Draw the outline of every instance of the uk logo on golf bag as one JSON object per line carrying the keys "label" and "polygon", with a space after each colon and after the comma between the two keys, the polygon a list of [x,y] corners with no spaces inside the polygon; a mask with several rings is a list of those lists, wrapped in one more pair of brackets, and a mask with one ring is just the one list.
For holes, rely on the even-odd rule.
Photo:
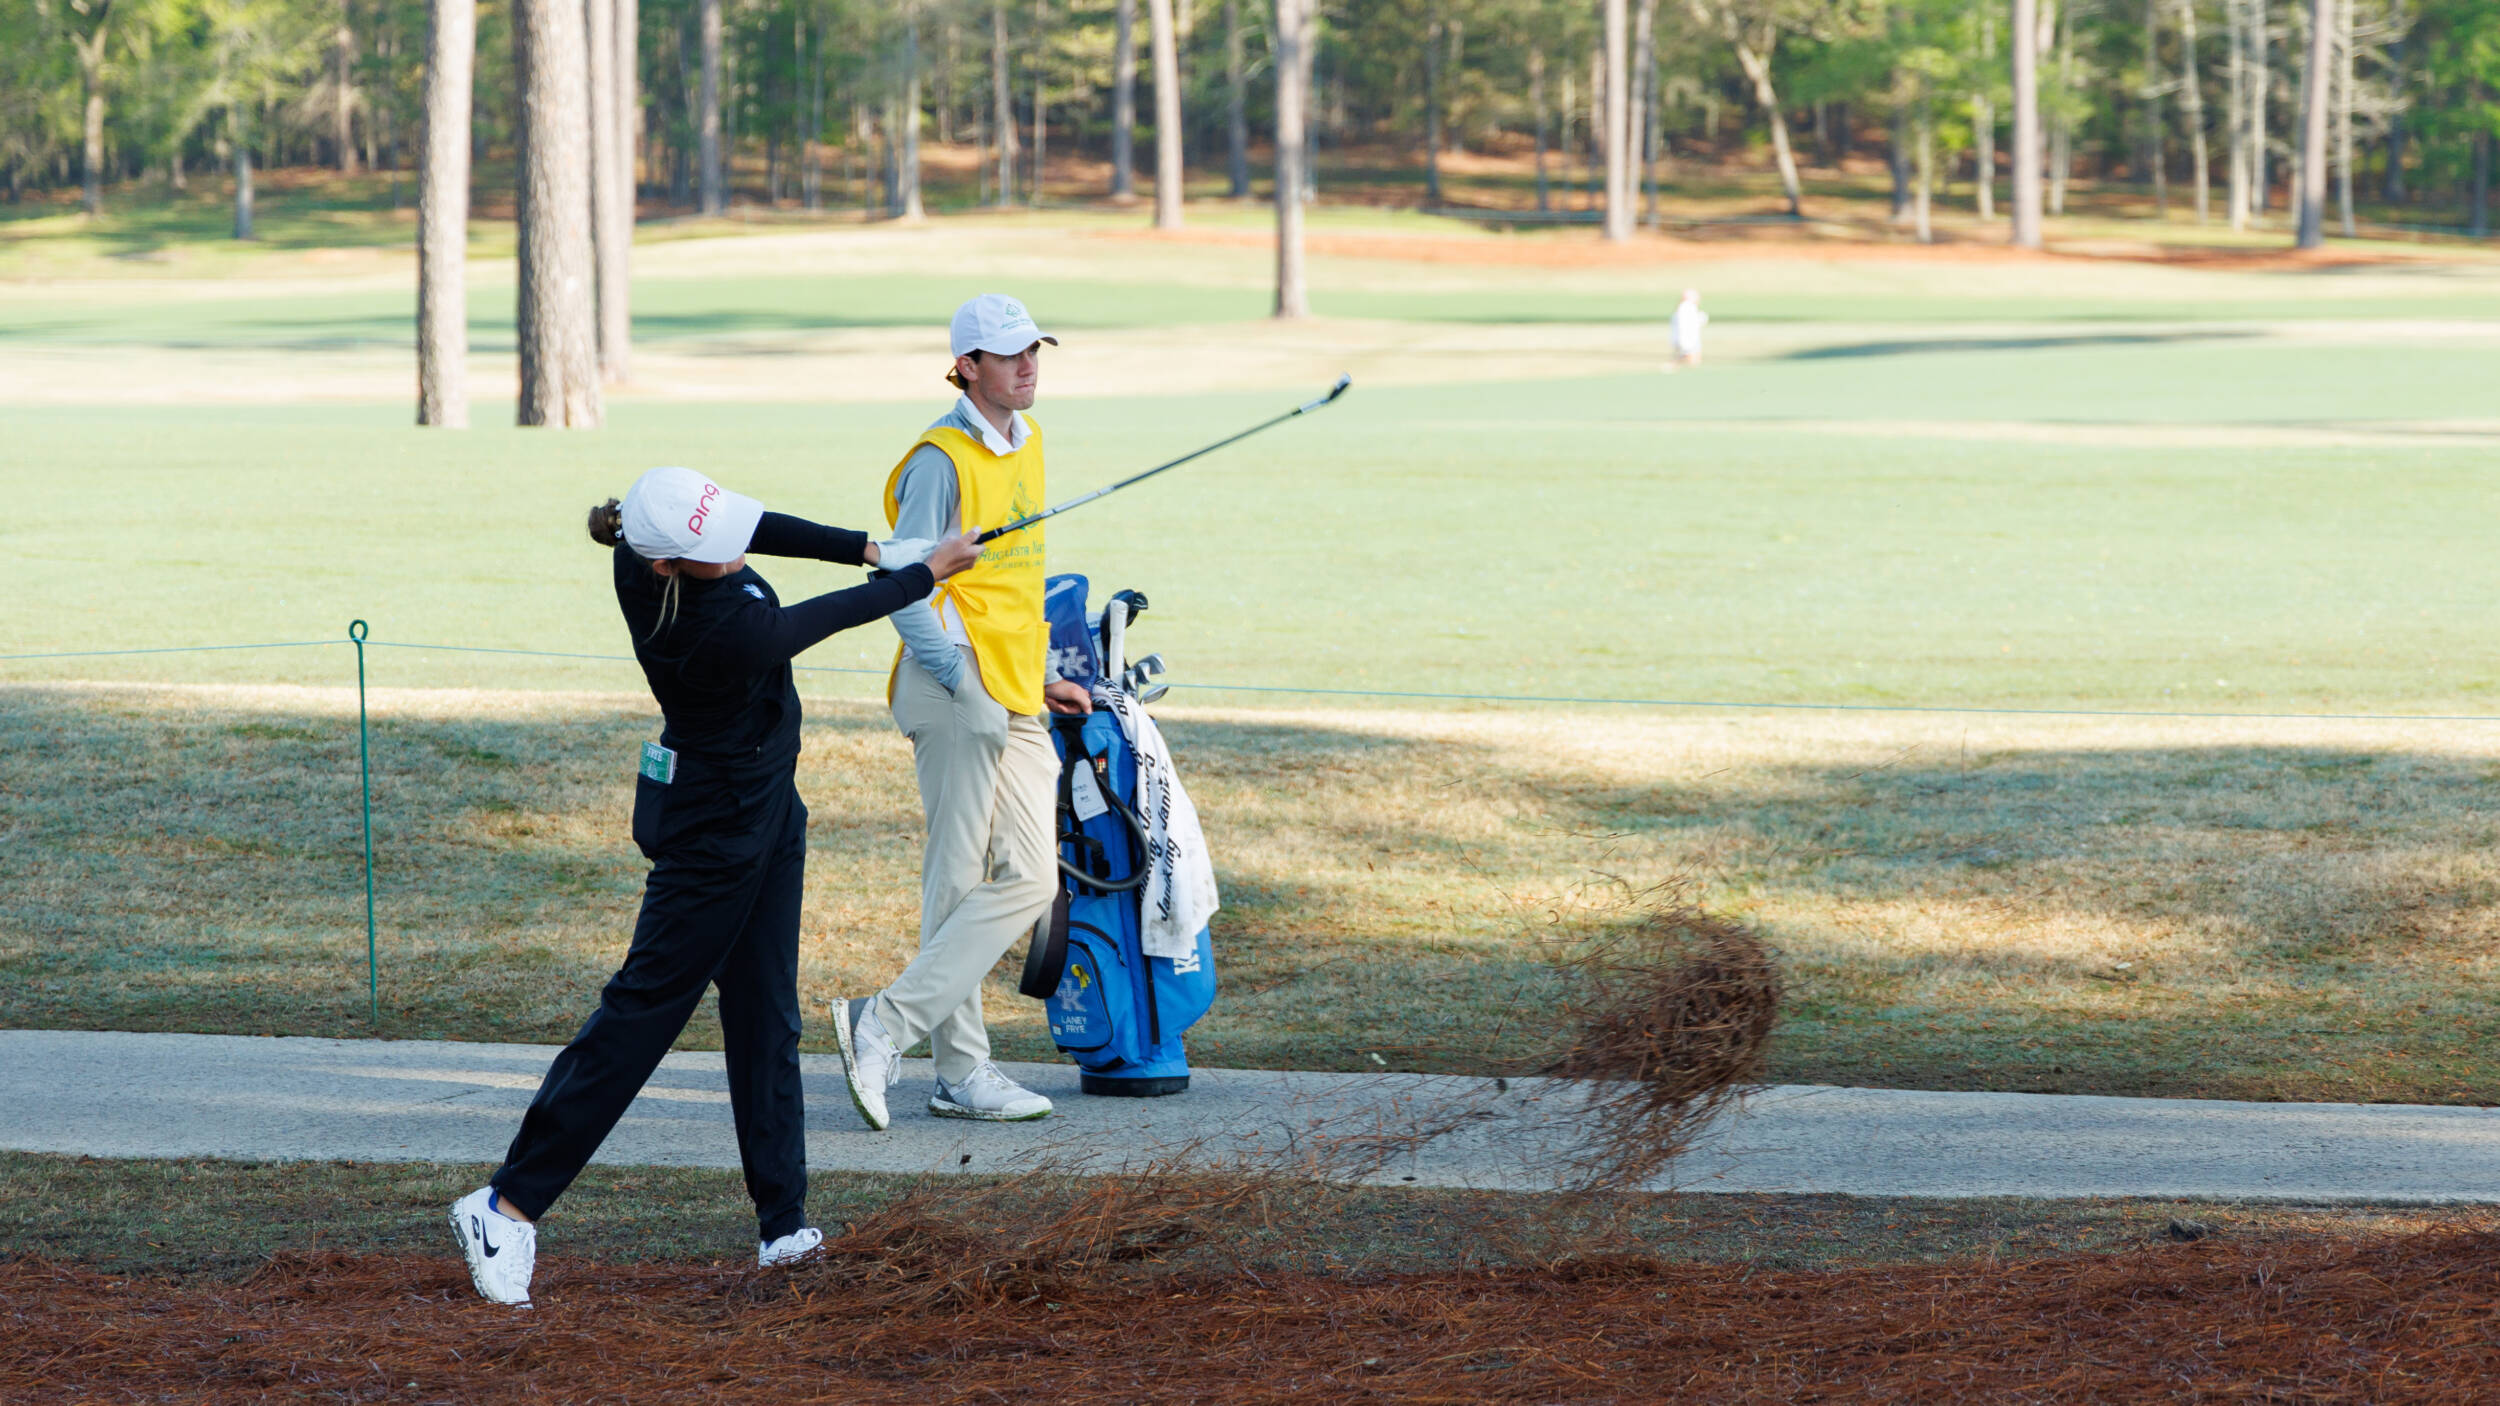
{"label": "uk logo on golf bag", "polygon": [[[1142,899],[1148,880],[1149,822],[1139,813],[1140,763],[1112,709],[1099,707],[1088,716],[1051,718],[1061,766],[1058,788],[1058,856],[1063,882],[1054,910],[1036,926],[1020,990],[1044,1002],[1053,1041],[1080,1066],[1085,1093],[1146,1098],[1182,1092],[1190,1080],[1182,1034],[1211,1007],[1216,987],[1210,932],[1201,926],[1189,951],[1177,958],[1149,956],[1142,948]],[[1126,622],[1146,608],[1143,596],[1126,590],[1115,595],[1099,618],[1087,617],[1085,577],[1057,575],[1047,583],[1045,596],[1053,659],[1063,678],[1121,691],[1141,702],[1164,692],[1123,659]]]}

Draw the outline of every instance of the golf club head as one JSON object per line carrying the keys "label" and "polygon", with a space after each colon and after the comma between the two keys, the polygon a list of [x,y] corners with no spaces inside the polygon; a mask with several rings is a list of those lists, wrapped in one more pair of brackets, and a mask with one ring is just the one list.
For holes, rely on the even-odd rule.
{"label": "golf club head", "polygon": [[1298,408],[1296,414],[1306,413],[1330,404],[1343,395],[1351,384],[1351,374],[1343,374],[1332,386],[1327,394]]}
{"label": "golf club head", "polygon": [[1122,686],[1139,699],[1142,704],[1150,704],[1158,701],[1168,693],[1170,685],[1153,683],[1152,680],[1163,673],[1166,667],[1163,657],[1158,653],[1152,653],[1140,659],[1126,671],[1121,680]]}

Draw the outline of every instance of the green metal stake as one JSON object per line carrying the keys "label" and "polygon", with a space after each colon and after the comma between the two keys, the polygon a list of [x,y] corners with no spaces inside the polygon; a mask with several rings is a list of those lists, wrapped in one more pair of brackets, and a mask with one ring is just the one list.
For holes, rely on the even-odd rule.
{"label": "green metal stake", "polygon": [[378,1026],[378,946],[375,910],[375,892],[372,824],[370,743],[366,693],[365,642],[369,629],[366,621],[359,619],[351,622],[347,636],[356,646],[359,696],[359,732],[362,787],[365,890],[368,937],[368,973],[371,1022]]}

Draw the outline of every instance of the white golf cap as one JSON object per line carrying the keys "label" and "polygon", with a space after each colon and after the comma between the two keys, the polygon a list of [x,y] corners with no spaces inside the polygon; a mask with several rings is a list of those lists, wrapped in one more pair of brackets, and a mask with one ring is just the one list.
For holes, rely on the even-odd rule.
{"label": "white golf cap", "polygon": [[680,559],[713,564],[731,563],[746,551],[764,509],[758,500],[723,489],[703,475],[685,467],[658,467],[645,472],[629,489],[621,505],[622,533],[628,547],[649,560]]}
{"label": "white golf cap", "polygon": [[976,350],[995,355],[1016,356],[1039,341],[1058,345],[1057,339],[1040,330],[1019,300],[1003,294],[982,294],[969,300],[956,310],[949,329],[952,355],[959,357]]}

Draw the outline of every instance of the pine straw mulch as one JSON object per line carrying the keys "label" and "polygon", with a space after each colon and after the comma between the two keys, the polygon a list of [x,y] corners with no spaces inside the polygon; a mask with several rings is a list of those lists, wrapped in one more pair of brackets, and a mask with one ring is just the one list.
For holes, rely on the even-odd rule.
{"label": "pine straw mulch", "polygon": [[2053,1401],[2488,1402],[2500,1377],[2500,1238],[2441,1232],[2393,1238],[2178,1245],[2024,1263],[1790,1271],[1597,1259],[1526,1270],[1455,1272],[1356,1280],[1100,1268],[1082,1277],[1013,1275],[959,1286],[950,1303],[911,1304],[890,1276],[858,1275],[857,1246],[793,1273],[556,1262],[541,1265],[538,1308],[518,1313],[478,1302],[456,1258],[312,1255],[279,1257],[243,1285],[187,1289],[23,1258],[0,1264],[0,1398],[13,1403],[103,1400],[233,1403],[281,1400],[756,1402],[937,1402],[1019,1400],[1266,1402]]}

